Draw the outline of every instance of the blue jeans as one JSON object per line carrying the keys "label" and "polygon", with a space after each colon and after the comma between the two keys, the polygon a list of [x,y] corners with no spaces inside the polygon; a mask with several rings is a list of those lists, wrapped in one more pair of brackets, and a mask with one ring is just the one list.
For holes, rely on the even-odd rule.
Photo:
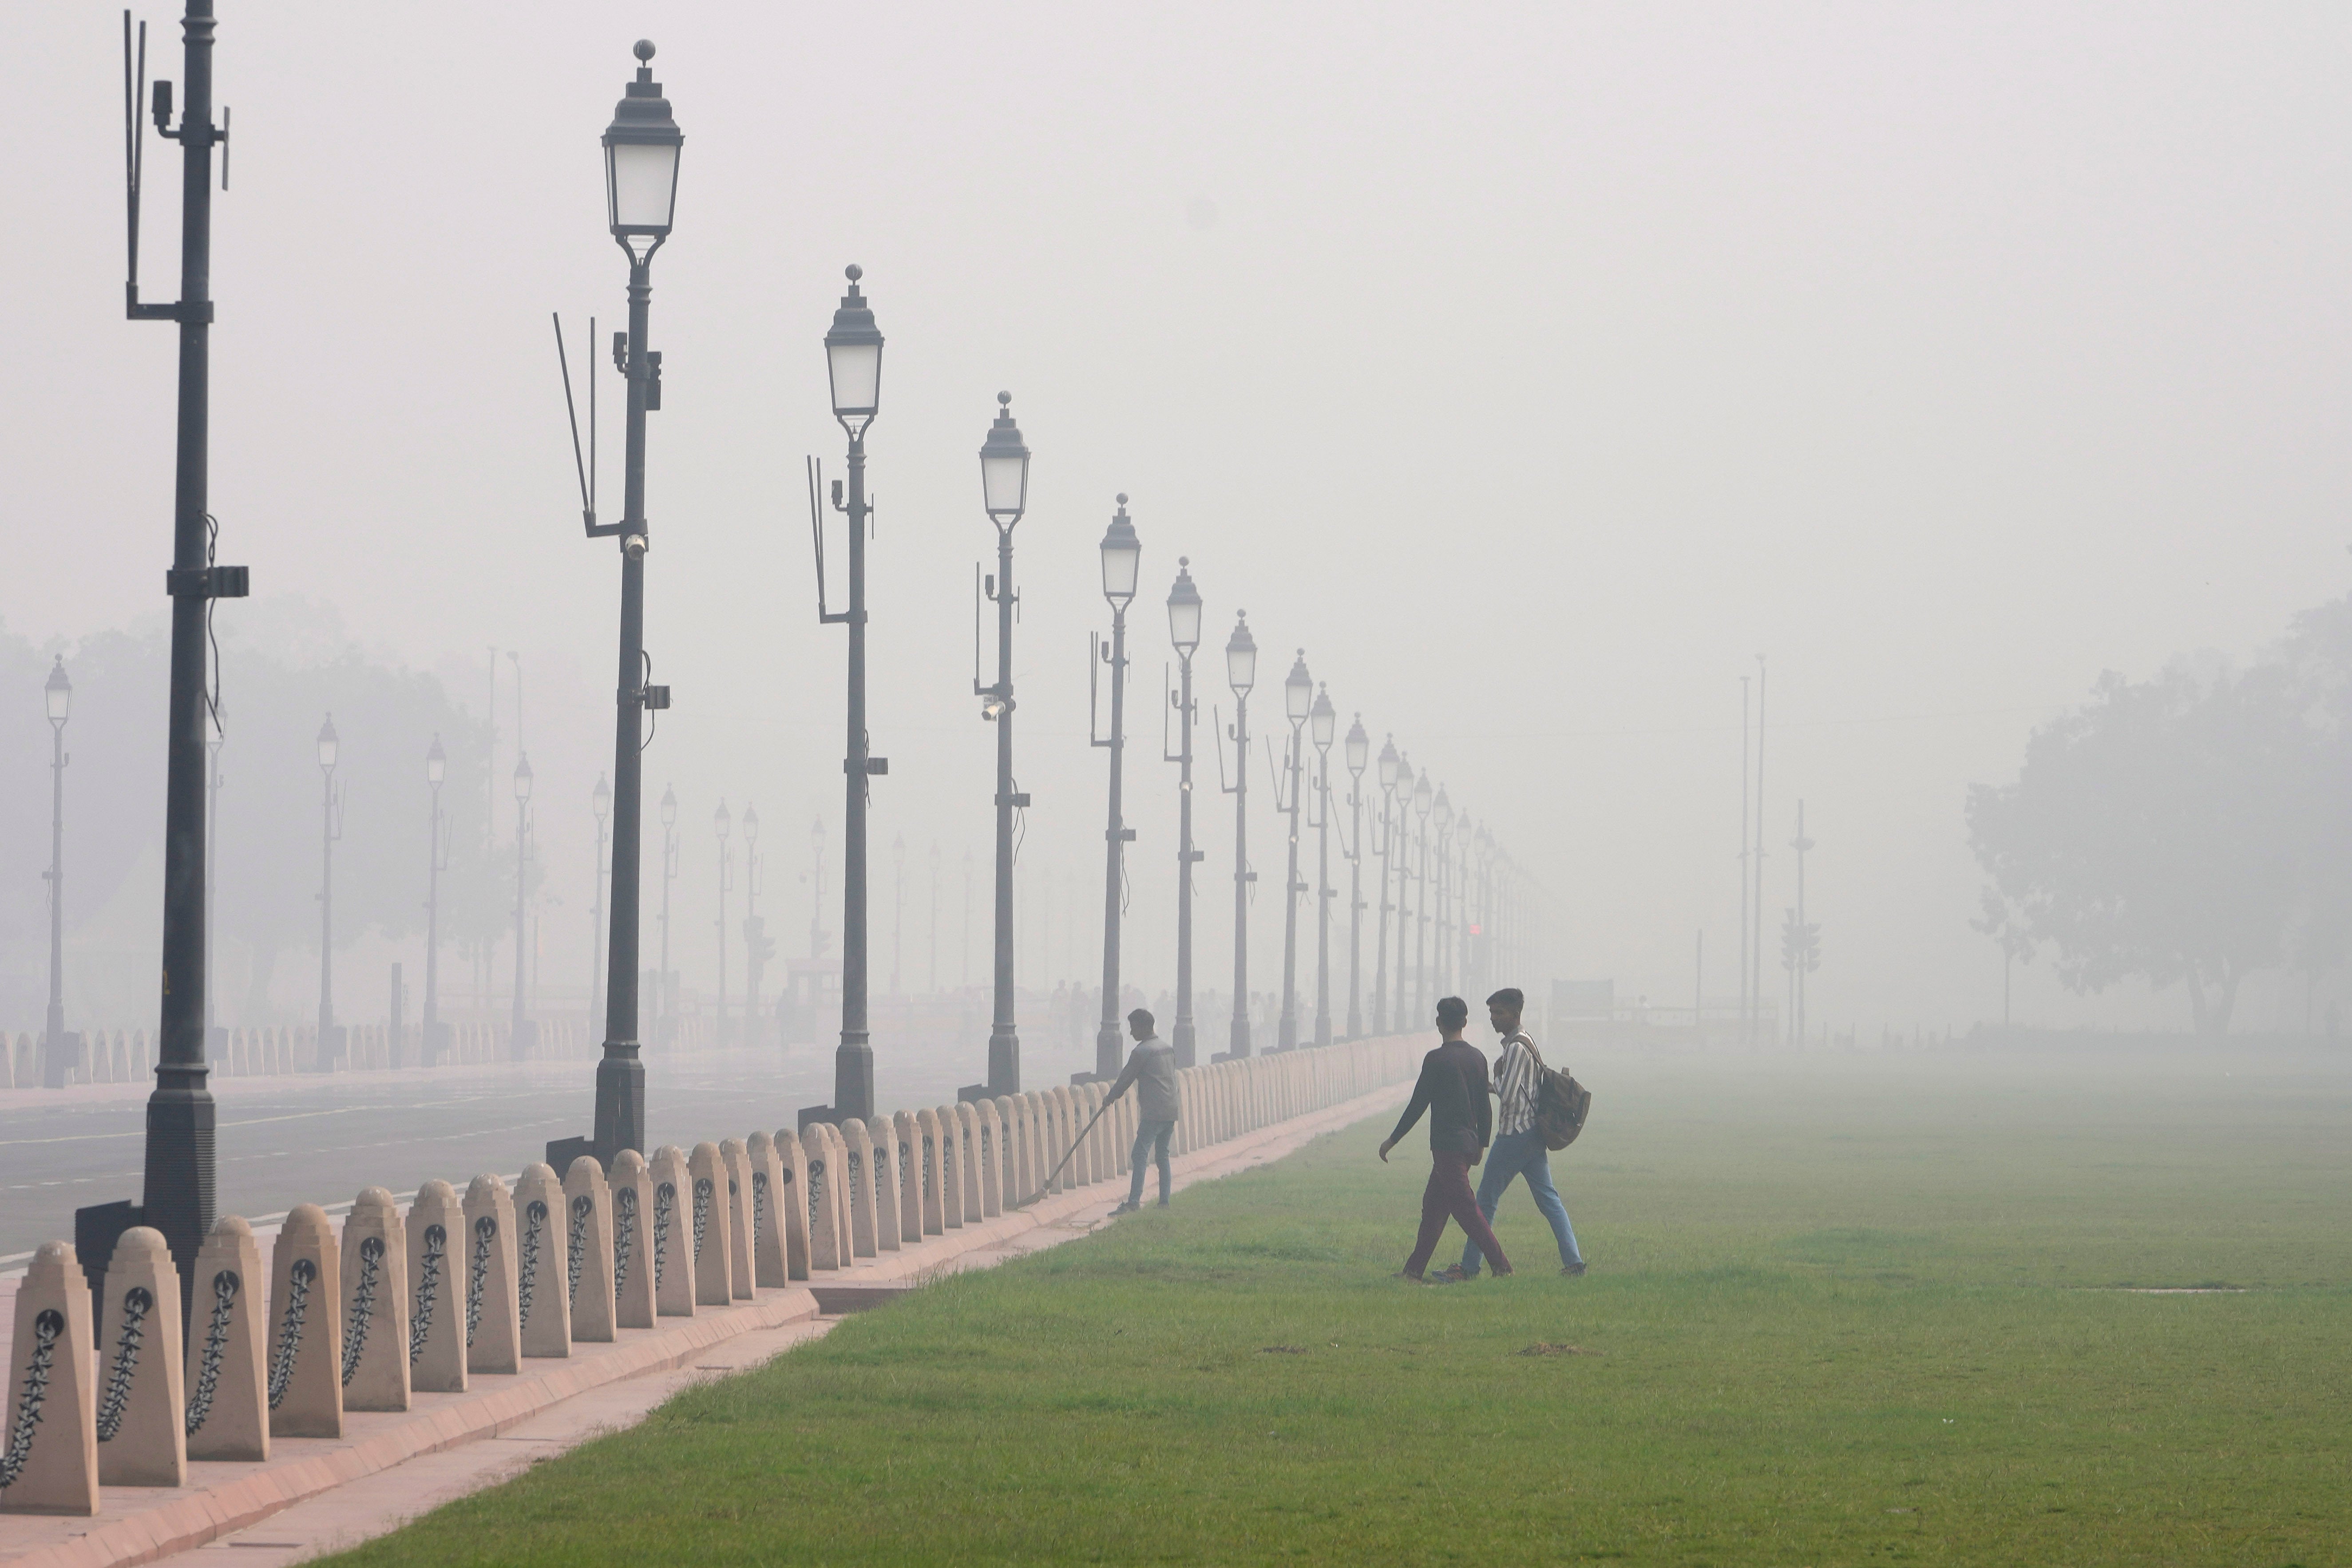
{"label": "blue jeans", "polygon": [[1160,1200],[1164,1204],[1170,1200],[1171,1183],[1170,1147],[1174,1121],[1139,1121],[1137,1137],[1130,1153],[1131,1177],[1129,1205],[1140,1205],[1148,1165],[1152,1162],[1155,1145],[1159,1179]]}
{"label": "blue jeans", "polygon": [[[1550,1177],[1546,1146],[1533,1128],[1524,1131],[1498,1136],[1487,1152],[1477,1194],[1479,1209],[1491,1224],[1500,1199],[1515,1176],[1524,1175],[1538,1207],[1553,1230],[1563,1267],[1573,1267],[1582,1260],[1568,1214]],[[1475,1243],[1466,1246],[1461,1267],[1465,1276],[1475,1276],[1481,1263]]]}

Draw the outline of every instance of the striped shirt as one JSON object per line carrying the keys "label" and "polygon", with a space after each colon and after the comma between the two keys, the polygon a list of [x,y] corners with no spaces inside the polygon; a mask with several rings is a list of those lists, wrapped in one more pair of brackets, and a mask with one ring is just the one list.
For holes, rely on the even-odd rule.
{"label": "striped shirt", "polygon": [[1496,1090],[1500,1100],[1496,1127],[1497,1136],[1526,1132],[1535,1121],[1538,1080],[1536,1054],[1528,1037],[1524,1033],[1512,1036],[1506,1043],[1496,1067]]}

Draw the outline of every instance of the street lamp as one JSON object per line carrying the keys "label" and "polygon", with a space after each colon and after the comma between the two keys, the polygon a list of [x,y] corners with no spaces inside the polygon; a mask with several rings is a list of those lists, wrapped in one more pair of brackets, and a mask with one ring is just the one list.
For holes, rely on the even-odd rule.
{"label": "street lamp", "polygon": [[714,1043],[723,1046],[728,1042],[728,989],[726,976],[726,894],[732,888],[731,854],[729,840],[732,826],[732,816],[722,798],[713,816],[713,826],[718,843],[719,863],[718,890],[719,907],[717,922],[718,952],[717,1008]]}
{"label": "street lamp", "polygon": [[1448,837],[1454,813],[1442,784],[1434,796],[1431,813],[1437,834],[1438,845],[1436,859],[1437,879],[1432,956],[1438,989],[1450,990],[1454,977],[1449,960],[1452,881]]}
{"label": "street lamp", "polygon": [[670,953],[670,904],[672,886],[677,875],[679,863],[678,844],[676,829],[677,804],[673,786],[667,784],[657,811],[664,832],[664,854],[660,920],[661,934],[660,978],[656,1006],[656,1039],[666,1047],[675,1044],[675,982]]}
{"label": "street lamp", "polygon": [[1192,741],[1196,706],[1192,693],[1192,658],[1202,638],[1202,603],[1189,571],[1189,557],[1180,557],[1180,570],[1167,600],[1171,637],[1180,662],[1180,689],[1170,698],[1179,724],[1180,742],[1176,756],[1163,759],[1180,763],[1180,807],[1178,915],[1175,1011],[1172,1038],[1175,1065],[1181,1068],[1195,1065],[1196,1032],[1192,1011],[1192,868],[1203,856],[1192,847]]}
{"label": "street lamp", "polygon": [[764,965],[763,926],[755,903],[761,889],[762,858],[757,849],[761,824],[755,807],[748,803],[741,825],[745,844],[745,918],[742,930],[746,952],[745,962],[747,988],[743,1017],[745,1045],[758,1044],[761,978]]}
{"label": "street lamp", "polygon": [[1385,1037],[1389,1031],[1389,919],[1392,907],[1390,895],[1391,874],[1395,859],[1391,814],[1402,763],[1391,734],[1385,740],[1378,760],[1378,778],[1382,791],[1380,843],[1381,871],[1372,1031],[1376,1037]]}
{"label": "street lamp", "polygon": [[1236,743],[1238,763],[1234,784],[1224,791],[1234,795],[1236,804],[1234,894],[1235,900],[1233,1007],[1229,1049],[1213,1059],[1245,1058],[1252,1054],[1248,1001],[1247,923],[1250,884],[1255,879],[1248,867],[1246,821],[1248,739],[1247,700],[1254,686],[1256,649],[1243,611],[1237,611],[1237,622],[1225,647],[1229,685],[1236,697],[1236,718],[1228,736]]}
{"label": "street lamp", "polygon": [[[1137,590],[1141,544],[1126,510],[1127,495],[1118,494],[1116,511],[1098,546],[1103,595],[1113,610],[1110,647],[1101,654],[1110,667],[1110,732],[1108,740],[1093,740],[1090,710],[1090,742],[1109,750],[1101,1015],[1096,1043],[1095,1079],[1105,1081],[1117,1078],[1123,1054],[1120,1021],[1120,902],[1124,847],[1133,833],[1123,822],[1125,615]],[[1095,666],[1090,661],[1090,696]],[[1073,1076],[1076,1082],[1087,1079],[1084,1074]]]}
{"label": "street lamp", "polygon": [[437,1005],[438,875],[444,868],[441,794],[446,775],[446,756],[436,732],[425,756],[425,775],[431,794],[428,853],[427,944],[425,958],[425,982],[422,1024],[421,1060],[425,1067],[438,1066],[440,1039]]}
{"label": "street lamp", "polygon": [[845,503],[836,489],[835,504],[847,518],[849,606],[844,615],[823,617],[845,623],[848,641],[847,669],[842,1018],[832,1105],[803,1110],[802,1121],[869,1120],[874,1112],[873,1059],[868,1022],[866,815],[872,776],[887,773],[887,759],[871,757],[866,710],[866,538],[869,510],[866,496],[864,435],[877,414],[883,340],[859,284],[863,269],[853,264],[845,270],[849,285],[824,340],[833,410],[847,436],[847,496]]}
{"label": "street lamp", "polygon": [[1349,841],[1345,853],[1350,870],[1349,906],[1349,968],[1347,1030],[1349,1040],[1363,1037],[1360,1000],[1360,935],[1362,903],[1360,888],[1362,805],[1361,780],[1369,762],[1369,738],[1358,713],[1344,742],[1346,765],[1350,776],[1349,801],[1352,816]]}
{"label": "street lamp", "polygon": [[71,710],[71,685],[58,654],[45,686],[46,711],[53,731],[53,790],[52,862],[45,879],[49,883],[50,942],[48,995],[42,1054],[42,1075],[45,1087],[64,1088],[71,1061],[63,1025],[61,939],[62,935],[62,779],[68,759],[62,747],[62,735]]}
{"label": "street lamp", "polygon": [[532,1027],[527,1018],[526,966],[529,946],[526,925],[527,867],[529,853],[529,803],[533,785],[533,776],[526,756],[520,755],[511,783],[517,807],[517,892],[515,910],[516,961],[509,1048],[511,1060],[528,1060],[534,1044]]}
{"label": "street lamp", "polygon": [[1013,773],[1013,632],[1017,598],[1013,577],[1013,531],[1024,514],[1030,451],[1009,408],[1010,392],[997,394],[999,409],[980,451],[984,510],[997,531],[998,570],[985,584],[984,593],[997,608],[999,657],[995,682],[985,687],[974,679],[974,695],[982,699],[982,719],[998,724],[994,804],[995,828],[992,1009],[986,1083],[961,1088],[959,1098],[971,1101],[1021,1093],[1021,1054],[1015,1017],[1013,868],[1013,812],[1029,805],[1027,794],[1014,792]]}
{"label": "street lamp", "polygon": [[644,1150],[645,1082],[639,1038],[641,831],[644,713],[669,706],[668,688],[648,685],[649,663],[644,647],[645,560],[650,539],[645,504],[647,414],[660,407],[661,357],[648,348],[651,258],[672,232],[682,136],[648,64],[656,52],[652,42],[639,39],[632,50],[640,64],[604,134],[609,230],[629,258],[629,326],[618,347],[627,384],[624,516],[616,525],[591,525],[593,536],[619,535],[622,583],[618,646],[609,941],[604,1047],[597,1069],[593,1129],[590,1137],[556,1140],[547,1145],[547,1161],[561,1173],[580,1154],[593,1154],[608,1171],[621,1149]]}
{"label": "street lamp", "polygon": [[1287,864],[1282,1007],[1278,1022],[1278,1050],[1288,1051],[1297,1044],[1296,967],[1297,951],[1297,903],[1298,895],[1307,889],[1298,875],[1300,791],[1304,745],[1304,726],[1310,714],[1315,688],[1300,649],[1285,684],[1286,715],[1291,725],[1286,761],[1287,805],[1278,796],[1276,808],[1287,814]]}
{"label": "street lamp", "polygon": [[1331,1044],[1329,950],[1329,902],[1334,895],[1328,868],[1329,805],[1328,752],[1336,735],[1336,710],[1328,701],[1327,687],[1320,687],[1310,712],[1308,734],[1318,751],[1316,818],[1318,838],[1318,1010],[1315,1030],[1315,1043],[1319,1047]]}
{"label": "street lamp", "polygon": [[597,826],[593,876],[593,906],[592,915],[592,973],[591,1016],[602,1010],[604,989],[603,953],[604,901],[606,864],[607,826],[611,805],[611,790],[605,775],[601,773],[592,793],[592,811]]}
{"label": "street lamp", "polygon": [[1414,912],[1414,1010],[1416,1016],[1429,1014],[1428,932],[1430,908],[1428,818],[1434,789],[1425,771],[1422,772],[1412,794],[1412,805],[1419,821],[1415,877]]}
{"label": "street lamp", "polygon": [[332,1071],[339,1055],[332,1004],[332,846],[340,839],[341,825],[339,796],[333,780],[339,754],[339,739],[329,713],[316,739],[316,753],[322,775],[323,800],[322,825],[321,963],[316,1069],[322,1072]]}

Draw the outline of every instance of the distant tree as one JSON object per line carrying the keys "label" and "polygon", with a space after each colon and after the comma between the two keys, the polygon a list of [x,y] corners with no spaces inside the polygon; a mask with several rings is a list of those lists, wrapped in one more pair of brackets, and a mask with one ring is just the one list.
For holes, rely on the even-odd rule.
{"label": "distant tree", "polygon": [[2015,784],[1971,786],[1966,812],[1969,840],[2002,910],[1995,928],[2004,942],[2053,949],[2057,974],[2071,989],[2093,993],[2131,976],[2187,986],[2195,1029],[2208,1035],[2226,1032],[2243,976],[2283,961],[2292,937],[2311,924],[2316,851],[2328,835],[2322,745],[2289,668],[2273,661],[2242,673],[2174,667],[2144,684],[2104,674],[2088,704],[2035,732]]}

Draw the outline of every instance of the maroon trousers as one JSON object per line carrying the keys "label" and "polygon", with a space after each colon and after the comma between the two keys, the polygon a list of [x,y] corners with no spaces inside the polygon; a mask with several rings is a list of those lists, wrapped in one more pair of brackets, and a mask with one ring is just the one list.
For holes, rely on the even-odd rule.
{"label": "maroon trousers", "polygon": [[1512,1268],[1480,1207],[1468,1180],[1469,1160],[1460,1153],[1433,1152],[1433,1169],[1423,1194],[1422,1220],[1414,1249],[1403,1271],[1415,1279],[1422,1277],[1439,1242],[1449,1216],[1458,1222],[1496,1275],[1508,1274]]}

